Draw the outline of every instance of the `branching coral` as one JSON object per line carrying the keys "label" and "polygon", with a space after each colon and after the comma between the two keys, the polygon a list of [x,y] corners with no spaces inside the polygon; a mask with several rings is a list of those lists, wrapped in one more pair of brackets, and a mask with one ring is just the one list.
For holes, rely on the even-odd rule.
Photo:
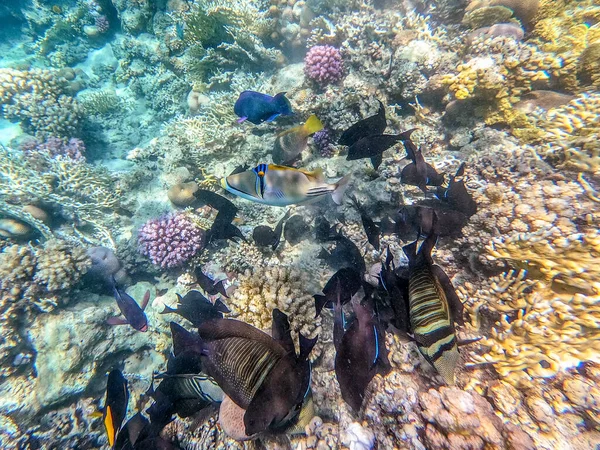
{"label": "branching coral", "polygon": [[482,354],[472,354],[471,358],[477,363],[492,363],[495,370],[506,381],[515,385],[531,385],[535,378],[550,377],[570,368],[576,367],[582,362],[600,362],[600,309],[598,305],[600,296],[596,294],[591,295],[558,293],[551,289],[548,282],[525,279],[522,274],[510,273],[491,279],[487,287],[475,290],[469,284],[460,288],[459,293],[467,302],[469,312],[475,316],[481,315],[484,309],[501,314],[500,319],[479,344],[487,350]]}
{"label": "branching coral", "polygon": [[114,246],[107,228],[106,210],[113,210],[118,204],[118,194],[113,187],[112,177],[106,172],[84,163],[67,159],[54,159],[42,152],[37,155],[44,161],[39,171],[29,166],[28,160],[18,153],[5,148],[0,148],[0,200],[16,203],[31,202],[36,200],[48,204],[66,218],[71,219],[76,226],[92,225],[99,234],[95,237],[96,243]]}
{"label": "branching coral", "polygon": [[21,71],[13,69],[0,69],[0,104],[2,104],[2,114],[12,120],[20,120],[23,128],[41,138],[50,136],[67,137],[77,135],[83,110],[76,100],[66,93],[67,84],[65,79],[61,77],[58,71],[54,71],[35,69],[28,71]]}
{"label": "branching coral", "polygon": [[600,173],[600,124],[598,120],[600,113],[600,94],[583,94],[566,105],[549,111],[544,115],[534,116],[533,122],[541,132],[541,141],[538,147],[541,155],[565,168],[597,174]]}

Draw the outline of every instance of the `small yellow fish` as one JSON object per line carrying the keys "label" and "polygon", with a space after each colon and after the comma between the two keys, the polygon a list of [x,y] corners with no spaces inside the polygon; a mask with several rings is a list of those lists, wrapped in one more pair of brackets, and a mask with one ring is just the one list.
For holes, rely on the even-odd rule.
{"label": "small yellow fish", "polygon": [[320,200],[330,193],[335,203],[341,204],[343,195],[347,187],[349,174],[332,184],[326,183],[321,168],[311,172],[291,167],[269,164],[260,164],[251,170],[234,174],[222,179],[221,184],[224,189],[242,198],[253,201],[273,206],[284,206]]}
{"label": "small yellow fish", "polygon": [[316,115],[311,115],[303,125],[294,127],[279,134],[276,139],[273,155],[274,162],[284,164],[292,161],[301,153],[306,149],[309,136],[323,129],[323,125]]}

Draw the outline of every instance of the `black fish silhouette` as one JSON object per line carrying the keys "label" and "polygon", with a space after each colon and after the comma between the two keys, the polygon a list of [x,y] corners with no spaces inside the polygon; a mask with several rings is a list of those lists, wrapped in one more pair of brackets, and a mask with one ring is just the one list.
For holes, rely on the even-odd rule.
{"label": "black fish silhouette", "polygon": [[254,228],[253,233],[253,239],[256,245],[263,247],[267,246],[271,246],[271,250],[275,251],[281,241],[281,237],[284,223],[289,217],[291,210],[288,210],[284,216],[280,219],[276,226],[274,230],[267,226],[262,225]]}
{"label": "black fish silhouette", "polygon": [[220,294],[227,298],[228,296],[224,287],[225,280],[221,280],[216,282],[210,277],[203,273],[199,265],[195,270],[195,274],[197,282],[204,291],[209,295],[215,295]]}
{"label": "black fish silhouette", "polygon": [[462,163],[454,176],[450,179],[448,187],[444,188],[440,187],[436,190],[436,195],[442,202],[447,202],[450,207],[464,214],[469,217],[473,215],[477,212],[477,204],[467,190],[462,178],[459,182],[455,179],[464,176],[465,163]]}
{"label": "black fish silhouette", "polygon": [[[407,158],[412,161],[402,169],[401,176],[402,183],[412,185],[418,186],[423,192],[427,192],[427,186],[439,186],[443,184],[444,180],[444,174],[438,174],[434,167],[427,163],[425,161],[421,150],[416,147],[412,140],[409,138],[404,141],[405,149],[407,153]],[[415,130],[410,130],[411,133]]]}
{"label": "black fish silhouette", "polygon": [[431,252],[435,245],[437,238],[436,234],[430,234],[424,241],[417,252],[418,240],[402,248],[409,261],[409,299],[410,327],[420,352],[425,358],[433,366],[449,385],[453,385],[455,378],[454,371],[459,358],[457,341],[455,335],[454,322],[462,324],[462,317],[463,307],[448,277],[439,266],[433,264]]}
{"label": "black fish silhouette", "polygon": [[106,394],[103,411],[103,422],[107,433],[109,445],[113,446],[127,412],[128,402],[129,398],[128,383],[122,374],[117,368],[109,372],[106,390]]}
{"label": "black fish silhouette", "polygon": [[386,119],[385,108],[381,101],[378,100],[379,106],[378,112],[374,115],[361,120],[357,122],[344,131],[338,141],[339,145],[349,146],[355,143],[364,137],[383,134],[387,126]]}
{"label": "black fish silhouette", "polygon": [[139,440],[144,438],[147,433],[150,426],[148,419],[138,412],[128,420],[119,432],[114,447],[115,450],[134,450],[136,444]]}
{"label": "black fish silhouette", "polygon": [[[374,376],[378,374],[386,374],[391,368],[388,359],[385,344],[385,336],[370,304],[370,299],[366,299],[361,302],[354,298],[352,302],[356,316],[345,332],[343,332],[343,315],[341,302],[339,296],[336,304],[334,316],[339,326],[334,326],[334,343],[336,343],[335,371],[343,399],[357,412],[360,410],[364,397],[365,390]],[[339,336],[342,331],[343,335]]]}
{"label": "black fish silhouette", "polygon": [[349,197],[360,214],[363,227],[367,236],[368,241],[378,252],[380,248],[380,228],[375,223],[368,215],[365,209],[359,202],[357,198],[353,195],[349,195]]}
{"label": "black fish silhouette", "polygon": [[229,313],[230,311],[220,299],[217,299],[214,304],[197,290],[190,290],[183,298],[177,293],[178,303],[176,310],[167,306],[160,314],[175,313],[188,320],[196,327],[205,321],[223,317],[223,313]]}
{"label": "black fish silhouette", "polygon": [[150,291],[147,291],[143,297],[141,308],[136,301],[123,290],[118,287],[113,276],[113,290],[115,299],[118,307],[123,317],[119,316],[110,317],[107,322],[112,325],[122,325],[129,324],[135,329],[142,332],[146,332],[148,328],[147,318],[144,312],[150,297]]}
{"label": "black fish silhouette", "polygon": [[347,267],[353,268],[362,274],[366,272],[366,267],[363,256],[357,246],[348,238],[342,235],[340,231],[333,236],[328,240],[335,242],[335,246],[333,250],[329,252],[323,248],[317,257],[323,260],[335,270]]}
{"label": "black fish silhouette", "polygon": [[204,371],[214,379],[228,396],[239,406],[246,410],[244,420],[247,436],[285,425],[299,414],[303,402],[308,392],[310,379],[310,364],[307,358],[317,339],[309,340],[300,335],[300,355],[291,354],[276,340],[259,330],[243,322],[230,319],[222,319],[204,322],[198,330],[202,343],[203,365]]}
{"label": "black fish silhouette", "polygon": [[286,241],[292,246],[297,244],[303,240],[308,234],[310,230],[309,226],[301,215],[294,215],[286,222],[283,234]]}
{"label": "black fish silhouette", "polygon": [[331,226],[329,222],[322,216],[318,216],[315,220],[315,238],[317,242],[325,242],[334,239],[337,234],[335,226]]}
{"label": "black fish silhouette", "polygon": [[207,239],[209,242],[214,240],[227,239],[234,240],[237,238],[245,240],[244,236],[238,228],[232,223],[237,213],[238,209],[231,201],[220,195],[208,190],[200,189],[193,195],[203,203],[216,209],[218,212],[213,224],[207,234]]}
{"label": "black fish silhouette", "polygon": [[407,140],[415,129],[411,129],[398,135],[387,135],[383,134],[379,135],[373,135],[362,138],[351,145],[348,150],[347,160],[356,160],[366,158],[370,158],[374,169],[377,170],[382,161],[382,155],[384,151],[394,146],[399,142]]}
{"label": "black fish silhouette", "polygon": [[318,294],[314,295],[316,312],[315,317],[318,317],[324,307],[331,309],[333,308],[339,296],[342,305],[348,303],[352,297],[360,288],[362,284],[361,274],[354,269],[347,267],[339,270],[328,280],[322,291],[323,295]]}

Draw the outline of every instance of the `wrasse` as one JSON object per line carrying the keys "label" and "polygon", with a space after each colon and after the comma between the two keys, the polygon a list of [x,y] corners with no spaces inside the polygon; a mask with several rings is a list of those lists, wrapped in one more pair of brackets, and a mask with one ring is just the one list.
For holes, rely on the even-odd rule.
{"label": "wrasse", "polygon": [[231,175],[221,180],[221,184],[224,189],[244,199],[273,206],[284,206],[309,202],[321,199],[330,194],[335,202],[340,205],[349,180],[349,175],[342,178],[335,183],[330,184],[325,181],[322,170],[318,169],[312,172],[285,166],[269,164],[260,164],[251,170]]}
{"label": "wrasse", "polygon": [[455,368],[459,359],[458,344],[455,332],[454,322],[462,323],[462,305],[454,290],[451,281],[441,268],[433,263],[431,252],[435,245],[438,236],[432,233],[425,240],[417,252],[418,240],[402,248],[409,261],[409,314],[410,328],[420,352],[442,377],[448,385],[455,385]]}

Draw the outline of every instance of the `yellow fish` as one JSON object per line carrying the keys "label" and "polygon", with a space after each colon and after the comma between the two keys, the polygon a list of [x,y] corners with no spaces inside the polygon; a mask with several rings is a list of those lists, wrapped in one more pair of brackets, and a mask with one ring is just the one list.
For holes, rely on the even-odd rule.
{"label": "yellow fish", "polygon": [[323,129],[323,125],[316,115],[311,115],[303,125],[294,127],[279,134],[276,139],[273,155],[273,162],[284,164],[293,161],[300,153],[306,149],[309,136]]}
{"label": "yellow fish", "polygon": [[318,169],[312,172],[285,166],[270,164],[260,164],[251,170],[233,174],[221,180],[222,187],[232,193],[245,199],[273,206],[284,206],[320,200],[330,193],[335,203],[341,204],[343,195],[348,185],[349,174],[342,178],[335,183],[331,184],[325,181],[322,170]]}

